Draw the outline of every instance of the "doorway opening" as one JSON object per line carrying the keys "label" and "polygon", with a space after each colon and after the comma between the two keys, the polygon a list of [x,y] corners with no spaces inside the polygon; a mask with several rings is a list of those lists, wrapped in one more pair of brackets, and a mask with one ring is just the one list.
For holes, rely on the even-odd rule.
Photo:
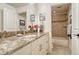
{"label": "doorway opening", "polygon": [[70,40],[69,36],[71,33],[70,34],[71,30],[71,27],[69,26],[71,23],[69,17],[70,10],[71,4],[60,4],[52,6],[51,10],[52,8],[52,37],[54,41],[53,44],[54,48],[53,49],[53,54],[70,54],[71,53],[70,50],[69,46]]}
{"label": "doorway opening", "polygon": [[24,34],[25,36],[26,32],[26,12],[20,12],[22,13],[18,13],[19,23],[19,32],[17,33]]}

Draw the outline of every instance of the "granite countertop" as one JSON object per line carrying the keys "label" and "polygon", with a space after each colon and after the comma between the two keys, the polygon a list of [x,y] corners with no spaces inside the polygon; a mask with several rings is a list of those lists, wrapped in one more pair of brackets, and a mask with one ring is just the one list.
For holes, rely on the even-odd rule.
{"label": "granite countertop", "polygon": [[4,39],[0,42],[0,55],[5,55],[12,54],[14,52],[27,45],[38,39],[40,37],[44,35],[45,34],[47,33],[41,33],[40,36],[36,36],[30,37],[31,36],[27,37],[27,35],[26,35],[19,37],[15,36],[6,38],[2,38]]}

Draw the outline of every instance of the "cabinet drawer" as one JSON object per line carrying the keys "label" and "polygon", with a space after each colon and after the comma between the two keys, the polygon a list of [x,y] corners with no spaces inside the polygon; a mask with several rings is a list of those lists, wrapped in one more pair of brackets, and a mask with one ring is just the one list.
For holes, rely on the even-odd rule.
{"label": "cabinet drawer", "polygon": [[43,40],[42,42],[43,38],[41,36],[40,38],[33,42],[32,45],[32,54],[35,55],[40,55],[41,53],[42,48],[42,44]]}
{"label": "cabinet drawer", "polygon": [[32,54],[35,55],[46,55],[48,51],[48,42],[49,44],[48,39],[48,35],[45,35],[41,37],[32,43]]}

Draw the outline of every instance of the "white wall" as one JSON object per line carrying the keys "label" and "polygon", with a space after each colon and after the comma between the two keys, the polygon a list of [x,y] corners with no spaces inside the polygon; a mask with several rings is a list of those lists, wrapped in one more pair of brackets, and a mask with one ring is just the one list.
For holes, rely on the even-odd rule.
{"label": "white wall", "polygon": [[3,28],[3,24],[2,26],[3,22],[3,11],[4,10],[0,9],[0,32],[2,32]]}
{"label": "white wall", "polygon": [[79,37],[75,36],[79,33],[79,3],[72,3],[72,54],[79,54]]}
{"label": "white wall", "polygon": [[23,7],[16,8],[17,13],[22,13],[27,11],[27,6],[23,6]]}
{"label": "white wall", "polygon": [[[27,23],[26,21],[27,25],[27,29],[28,31],[28,26],[33,24],[30,22],[30,15],[35,15],[35,22],[37,20],[36,17],[37,17],[36,12],[35,4],[31,4],[33,5],[29,4],[27,7]],[[35,23],[36,22],[32,23],[35,24]]]}
{"label": "white wall", "polygon": [[78,21],[79,17],[79,8],[78,3],[72,3],[72,24],[74,31],[73,29],[74,32],[72,33],[77,34],[79,31],[79,19]]}
{"label": "white wall", "polygon": [[16,18],[17,15],[15,11],[16,10],[8,9],[10,8],[5,8],[4,11],[4,31],[17,31],[17,16]]}
{"label": "white wall", "polygon": [[19,24],[16,22],[18,22],[17,19],[17,14],[16,9],[11,6],[10,6],[6,4],[0,4],[0,6],[3,10],[3,31],[17,31],[18,27],[17,25]]}
{"label": "white wall", "polygon": [[[72,24],[70,24],[70,20],[72,20],[72,7],[70,5],[68,13],[68,23],[67,30],[67,34],[71,34],[71,28]],[[71,16],[71,17],[70,18],[70,16]]]}
{"label": "white wall", "polygon": [[36,11],[35,10],[35,5],[31,4],[29,4],[29,5],[21,7],[16,9],[18,13],[21,13],[26,12],[26,29],[28,32],[28,29],[29,31],[28,26],[31,25],[30,19],[30,15],[34,14],[34,16]]}

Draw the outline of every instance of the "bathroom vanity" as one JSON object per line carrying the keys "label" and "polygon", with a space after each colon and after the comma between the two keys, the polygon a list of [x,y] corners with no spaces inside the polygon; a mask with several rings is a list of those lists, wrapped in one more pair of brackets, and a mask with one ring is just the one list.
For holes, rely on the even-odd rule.
{"label": "bathroom vanity", "polygon": [[4,38],[4,41],[0,42],[0,54],[3,55],[44,55],[48,54],[49,50],[49,34],[47,33],[42,33],[38,36],[32,35],[23,35],[22,37],[12,36],[14,37]]}

